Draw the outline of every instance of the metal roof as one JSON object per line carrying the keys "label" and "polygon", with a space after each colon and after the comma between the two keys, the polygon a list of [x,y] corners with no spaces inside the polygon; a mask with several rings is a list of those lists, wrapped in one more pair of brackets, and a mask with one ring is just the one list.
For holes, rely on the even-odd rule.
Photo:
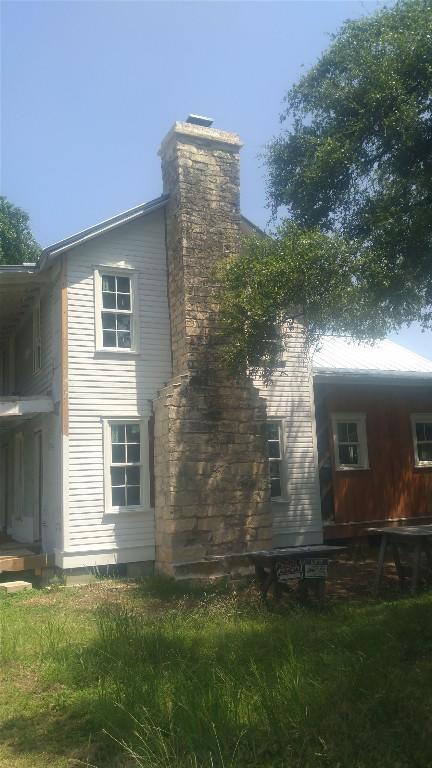
{"label": "metal roof", "polygon": [[40,264],[41,268],[45,265],[47,260],[51,260],[62,252],[70,249],[92,238],[108,231],[127,222],[154,211],[166,204],[169,195],[161,195],[161,196],[144,204],[135,207],[94,225],[47,247],[43,250]]}
{"label": "metal roof", "polygon": [[313,369],[315,376],[360,376],[364,374],[380,377],[395,377],[432,378],[432,360],[425,358],[398,344],[387,339],[371,342],[359,342],[349,337],[324,336],[313,356]]}

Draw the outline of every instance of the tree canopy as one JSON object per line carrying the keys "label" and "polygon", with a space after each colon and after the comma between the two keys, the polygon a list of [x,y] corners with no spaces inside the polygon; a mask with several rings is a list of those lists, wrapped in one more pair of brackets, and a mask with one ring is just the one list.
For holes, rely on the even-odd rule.
{"label": "tree canopy", "polygon": [[13,205],[6,197],[0,195],[0,264],[16,265],[25,262],[36,262],[40,254],[40,248],[36,242],[32,234],[29,223],[29,217],[25,211],[18,207]]}
{"label": "tree canopy", "polygon": [[284,131],[269,144],[267,154],[269,202],[275,214],[285,210],[286,221],[271,237],[249,242],[239,260],[222,265],[221,276],[223,285],[222,318],[229,341],[225,352],[232,368],[257,367],[272,368],[281,349],[284,324],[302,308],[307,332],[311,338],[326,332],[348,333],[362,338],[382,335],[406,322],[418,321],[425,327],[432,326],[432,0],[403,0],[372,15],[344,24],[320,59],[286,95],[282,122]]}

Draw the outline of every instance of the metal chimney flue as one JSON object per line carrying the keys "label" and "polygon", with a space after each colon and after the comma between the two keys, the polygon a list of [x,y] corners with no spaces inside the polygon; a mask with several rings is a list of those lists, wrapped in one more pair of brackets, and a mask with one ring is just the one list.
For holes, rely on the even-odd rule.
{"label": "metal chimney flue", "polygon": [[214,122],[213,118],[208,117],[194,114],[190,113],[187,118],[185,122],[192,124],[204,127],[210,127]]}

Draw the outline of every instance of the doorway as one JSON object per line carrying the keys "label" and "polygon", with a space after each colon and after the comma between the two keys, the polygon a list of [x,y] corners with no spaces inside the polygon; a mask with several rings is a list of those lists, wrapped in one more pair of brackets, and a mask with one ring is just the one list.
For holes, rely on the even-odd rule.
{"label": "doorway", "polygon": [[42,430],[34,431],[34,452],[33,450],[34,462],[33,474],[34,480],[34,542],[41,543],[42,538],[42,514],[43,492],[43,451]]}

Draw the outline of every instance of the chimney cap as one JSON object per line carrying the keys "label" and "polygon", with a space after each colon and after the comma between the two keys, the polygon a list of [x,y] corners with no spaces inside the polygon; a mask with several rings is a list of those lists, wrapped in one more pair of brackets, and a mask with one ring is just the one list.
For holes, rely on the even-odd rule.
{"label": "chimney cap", "polygon": [[195,114],[192,113],[187,116],[186,122],[192,124],[204,127],[210,127],[214,122],[213,118],[208,117]]}

